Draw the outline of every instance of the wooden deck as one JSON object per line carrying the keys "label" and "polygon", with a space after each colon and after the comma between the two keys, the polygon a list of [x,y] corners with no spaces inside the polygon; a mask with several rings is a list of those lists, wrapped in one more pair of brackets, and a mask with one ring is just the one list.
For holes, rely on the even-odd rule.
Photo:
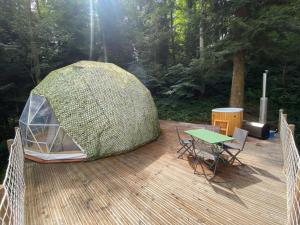
{"label": "wooden deck", "polygon": [[228,225],[279,224],[284,224],[286,216],[286,199],[284,177],[282,170],[282,162],[278,141],[261,141],[251,138],[247,142],[245,151],[240,155],[240,159],[244,162],[245,166],[222,167],[217,175],[214,183],[208,182],[204,177],[193,174],[193,170],[187,159],[177,159],[176,155],[177,143],[175,125],[185,130],[196,126],[192,124],[161,121],[162,134],[158,140],[129,153],[90,162],[55,164],[40,164],[29,161],[25,163],[26,187],[25,221],[27,225],[78,224],[170,224],[224,224]]}

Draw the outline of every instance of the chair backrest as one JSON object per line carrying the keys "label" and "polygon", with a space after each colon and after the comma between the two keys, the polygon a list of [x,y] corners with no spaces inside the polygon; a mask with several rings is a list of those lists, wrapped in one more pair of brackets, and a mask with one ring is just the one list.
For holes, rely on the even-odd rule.
{"label": "chair backrest", "polygon": [[220,126],[216,126],[218,125],[214,126],[212,126],[211,125],[210,130],[215,132],[217,133],[220,133],[221,129]]}
{"label": "chair backrest", "polygon": [[220,128],[220,133],[224,134],[225,135],[229,134],[228,133],[229,123],[227,120],[214,120],[214,126],[219,126]]}
{"label": "chair backrest", "polygon": [[177,136],[178,138],[178,140],[181,144],[182,139],[180,135],[178,127],[176,127]]}
{"label": "chair backrest", "polygon": [[199,129],[202,129],[200,128],[205,129],[218,133],[220,133],[220,126],[216,126],[210,125],[202,124],[196,127]]}
{"label": "chair backrest", "polygon": [[197,126],[197,129],[208,129],[206,124],[201,124]]}
{"label": "chair backrest", "polygon": [[248,134],[248,131],[238,128],[235,128],[233,136],[233,138],[239,142],[240,146],[240,150],[243,150],[244,146],[245,145]]}

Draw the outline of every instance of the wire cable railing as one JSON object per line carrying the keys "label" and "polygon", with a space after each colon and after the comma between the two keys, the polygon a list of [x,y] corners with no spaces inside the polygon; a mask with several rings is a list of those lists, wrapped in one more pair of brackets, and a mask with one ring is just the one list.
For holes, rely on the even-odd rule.
{"label": "wire cable railing", "polygon": [[24,157],[22,145],[20,135],[19,129],[16,129],[16,135],[14,139],[13,143],[10,148],[9,160],[5,176],[2,186],[0,186],[0,225],[24,225],[24,194],[25,190],[24,179],[24,175],[23,171],[24,169]]}
{"label": "wire cable railing", "polygon": [[287,119],[287,115],[283,114],[283,110],[280,110],[279,118],[280,122],[280,133],[281,147],[283,152],[284,166],[284,171],[286,176],[287,192],[287,225],[300,225],[300,159],[299,152],[296,146],[294,138],[294,127],[288,124]]}

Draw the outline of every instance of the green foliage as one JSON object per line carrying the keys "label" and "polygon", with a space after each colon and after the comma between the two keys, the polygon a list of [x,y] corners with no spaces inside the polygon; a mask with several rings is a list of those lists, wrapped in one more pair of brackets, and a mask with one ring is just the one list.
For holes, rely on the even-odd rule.
{"label": "green foliage", "polygon": [[[205,113],[202,120],[197,113],[206,107],[201,104],[210,103],[215,98],[223,100],[215,101],[215,106],[227,106],[230,89],[232,72],[232,56],[237,50],[244,49],[246,56],[245,107],[247,115],[253,115],[253,120],[257,119],[259,99],[261,95],[261,75],[266,68],[270,71],[268,81],[269,119],[276,126],[278,108],[285,108],[289,116],[289,123],[296,123],[296,133],[299,142],[299,101],[300,64],[298,57],[300,50],[300,0],[232,0],[228,1],[198,0],[158,0],[154,1],[140,0],[92,0],[93,33],[91,39],[90,32],[90,1],[52,0],[47,1],[35,0],[0,0],[0,136],[0,140],[12,137],[14,127],[30,91],[37,83],[37,70],[40,66],[40,79],[56,68],[81,60],[88,59],[113,62],[137,75],[157,99],[160,108],[165,109],[159,114],[164,118],[194,120],[191,113],[195,113],[195,120],[206,121],[209,117]],[[199,36],[200,23],[203,30],[204,48],[200,59]],[[189,110],[168,110],[176,102]],[[36,45],[36,53],[32,49],[32,44]],[[35,57],[39,59],[38,63],[34,61]],[[89,50],[92,43],[93,49]],[[193,112],[194,103],[196,108]],[[192,102],[193,106],[188,105]]]}
{"label": "green foliage", "polygon": [[169,120],[181,121],[199,123],[210,123],[211,119],[211,109],[218,107],[223,104],[222,103],[224,99],[220,98],[212,98],[206,99],[208,98],[200,98],[196,100],[191,100],[187,101],[175,99],[165,98],[154,99],[158,108],[159,118]]}

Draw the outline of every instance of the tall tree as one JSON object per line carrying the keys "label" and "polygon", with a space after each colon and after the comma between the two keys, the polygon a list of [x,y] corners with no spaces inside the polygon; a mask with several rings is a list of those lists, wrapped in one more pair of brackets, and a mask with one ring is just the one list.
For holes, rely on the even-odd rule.
{"label": "tall tree", "polygon": [[[232,83],[231,88],[230,101],[229,105],[232,107],[243,107],[244,103],[245,75],[245,65],[246,61],[245,56],[245,48],[242,43],[237,49],[234,53],[233,58],[233,68]],[[241,23],[247,23],[247,18],[249,15],[248,9],[249,5],[249,1],[242,3],[238,3],[237,5],[233,4],[232,7],[233,7],[234,15],[237,21]],[[242,40],[242,33],[247,32],[246,29],[237,24],[236,26],[231,27],[230,32],[234,40]]]}
{"label": "tall tree", "polygon": [[204,59],[204,27],[203,29],[204,25],[205,7],[204,0],[199,0],[200,10],[200,14],[199,31],[199,57],[200,59]]}
{"label": "tall tree", "polygon": [[30,41],[30,50],[31,48],[30,57],[32,62],[33,72],[33,76],[36,83],[39,83],[41,80],[40,61],[39,57],[39,49],[38,45],[36,28],[39,18],[39,14],[40,12],[39,7],[38,0],[35,0],[35,6],[37,11],[37,15],[32,12],[33,8],[33,4],[32,0],[27,0],[27,8],[26,6],[27,11],[28,21],[28,25]]}
{"label": "tall tree", "polygon": [[169,1],[170,17],[170,24],[171,40],[171,48],[172,62],[174,66],[176,63],[176,48],[175,39],[176,31],[174,25],[174,18],[175,4],[176,2],[172,0]]}
{"label": "tall tree", "polygon": [[[299,3],[297,0],[290,1],[280,0],[268,0],[258,1],[240,0],[242,1],[232,0],[228,1],[226,0],[216,1],[208,0],[207,2],[209,13],[207,24],[209,26],[207,30],[210,36],[209,47],[212,52],[219,57],[230,58],[233,64],[232,81],[229,106],[239,107],[243,107],[244,103],[244,95],[247,59],[257,52],[268,51],[270,50],[267,44],[272,42],[272,36],[268,36],[273,33],[284,34],[287,29],[295,29],[296,20],[291,16],[286,16],[287,10],[290,14],[295,14]],[[275,8],[277,11],[277,15],[268,17],[264,15]],[[284,29],[278,29],[282,24],[286,25]]]}
{"label": "tall tree", "polygon": [[245,76],[245,54],[244,50],[240,50],[235,53],[234,52],[233,61],[233,69],[232,80],[230,97],[230,101],[229,105],[232,107],[243,107],[244,101],[244,96]]}

